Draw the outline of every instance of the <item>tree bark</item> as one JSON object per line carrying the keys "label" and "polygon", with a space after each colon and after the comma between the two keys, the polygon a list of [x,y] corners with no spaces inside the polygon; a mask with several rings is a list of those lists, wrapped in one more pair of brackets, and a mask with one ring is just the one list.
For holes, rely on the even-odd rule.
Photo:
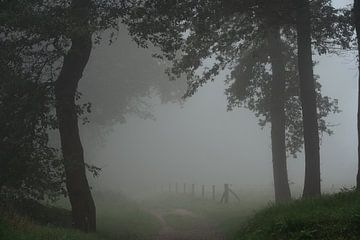
{"label": "tree bark", "polygon": [[96,212],[94,203],[86,176],[86,172],[84,160],[84,155],[79,133],[77,113],[75,102],[77,87],[89,58],[92,47],[92,35],[88,29],[89,0],[74,0],[72,3],[72,16],[76,27],[70,37],[72,45],[69,51],[64,58],[63,65],[60,73],[55,85],[56,107],[56,112],[59,124],[59,129],[66,176],[66,185],[72,209],[73,224],[75,228],[87,232],[96,231]]}
{"label": "tree bark", "polygon": [[309,0],[296,0],[297,13],[296,20],[298,51],[299,79],[300,77],[300,96],[302,105],[305,151],[305,179],[304,184],[303,197],[314,197],[322,195],[321,194],[320,163],[319,134],[318,132],[317,111],[315,85],[315,81],[313,73],[313,67],[311,41],[311,17]]}
{"label": "tree bark", "polygon": [[359,192],[360,190],[360,0],[354,0],[354,3],[353,10],[355,27],[357,35],[358,53],[358,67],[359,71],[358,76],[358,108],[357,119],[358,139],[358,169],[356,183],[356,188]]}
{"label": "tree bark", "polygon": [[272,68],[271,98],[271,107],[270,111],[271,119],[271,131],[272,151],[273,171],[275,195],[275,202],[283,202],[291,199],[291,194],[288,181],[287,164],[286,152],[285,131],[285,112],[284,108],[285,98],[285,66],[282,51],[282,43],[280,35],[280,27],[276,24],[269,27],[268,36],[269,48],[269,52]]}

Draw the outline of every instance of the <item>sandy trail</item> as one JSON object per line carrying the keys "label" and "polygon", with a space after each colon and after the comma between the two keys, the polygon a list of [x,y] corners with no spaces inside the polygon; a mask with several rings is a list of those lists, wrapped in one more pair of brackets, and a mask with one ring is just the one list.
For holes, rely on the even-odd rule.
{"label": "sandy trail", "polygon": [[[190,211],[185,209],[172,209],[168,210],[160,209],[153,209],[149,212],[158,219],[161,224],[161,229],[158,235],[153,240],[223,240],[224,238],[220,233],[216,231],[215,225],[205,218]],[[191,220],[192,223],[190,227],[181,230],[175,229],[168,224],[165,219],[165,216],[170,214],[185,218]]]}

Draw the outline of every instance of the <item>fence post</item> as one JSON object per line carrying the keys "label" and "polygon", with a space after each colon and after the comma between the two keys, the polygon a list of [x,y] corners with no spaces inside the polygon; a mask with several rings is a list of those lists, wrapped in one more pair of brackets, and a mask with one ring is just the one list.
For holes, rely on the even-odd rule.
{"label": "fence post", "polygon": [[178,192],[178,183],[176,182],[175,187],[175,191],[177,195]]}
{"label": "fence post", "polygon": [[195,184],[192,184],[192,195],[194,198],[195,194]]}
{"label": "fence post", "polygon": [[202,199],[206,198],[205,197],[205,185],[202,185]]}
{"label": "fence post", "polygon": [[212,185],[212,200],[216,201],[215,200],[215,185]]}
{"label": "fence post", "polygon": [[183,188],[183,193],[186,194],[186,183],[184,183]]}
{"label": "fence post", "polygon": [[224,192],[225,195],[224,202],[227,203],[229,202],[229,184],[225,184],[224,186],[225,190],[225,194]]}
{"label": "fence post", "polygon": [[223,203],[228,203],[229,201],[229,184],[224,184],[224,192],[223,194],[220,202]]}

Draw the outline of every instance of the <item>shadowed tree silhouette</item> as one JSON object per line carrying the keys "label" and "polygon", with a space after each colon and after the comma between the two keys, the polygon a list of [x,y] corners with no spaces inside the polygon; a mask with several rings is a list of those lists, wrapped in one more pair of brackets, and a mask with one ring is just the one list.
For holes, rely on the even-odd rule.
{"label": "shadowed tree silhouette", "polygon": [[[221,72],[233,68],[239,64],[238,59],[256,45],[260,39],[267,39],[272,46],[271,51],[266,53],[270,60],[266,62],[272,66],[273,92],[272,101],[269,114],[273,114],[272,120],[273,146],[273,160],[277,170],[274,174],[275,184],[282,185],[277,189],[283,189],[283,198],[288,199],[289,195],[286,171],[286,159],[284,137],[283,95],[283,62],[279,39],[284,35],[296,39],[297,24],[294,20],[297,12],[297,7],[293,1],[287,0],[271,1],[271,7],[268,1],[180,1],[143,1],[130,12],[125,21],[130,26],[130,32],[138,43],[145,46],[149,41],[161,48],[164,53],[158,57],[170,59],[173,63],[168,75],[177,77],[183,75],[187,77],[189,87],[186,96],[192,96],[201,85],[213,80]],[[314,47],[321,53],[329,52],[329,46],[338,45],[347,47],[349,38],[348,24],[344,23],[348,18],[341,16],[342,12],[333,8],[328,0],[311,1],[311,14],[323,17],[314,19],[310,32]],[[321,179],[312,179],[309,170],[320,174],[319,169],[309,161],[310,150],[307,146],[308,151],[307,160],[305,190],[312,184],[320,184]],[[316,106],[316,94],[315,101],[305,102],[307,108],[315,109],[315,122],[317,121]],[[305,137],[306,146],[310,140],[307,133]],[[310,88],[301,90],[306,95]],[[308,111],[302,113],[308,118]],[[318,127],[313,135],[318,135]],[[319,181],[316,183],[312,183],[313,180]]]}
{"label": "shadowed tree silhouette", "polygon": [[353,11],[354,23],[357,36],[358,57],[358,71],[359,69],[358,76],[358,104],[357,122],[358,136],[358,168],[356,186],[356,188],[359,192],[360,188],[360,1],[358,0],[354,0]]}
{"label": "shadowed tree silhouette", "polygon": [[127,8],[132,6],[129,1],[106,1],[98,0],[94,1],[86,0],[60,1],[31,1],[9,1],[1,2],[1,28],[5,35],[2,39],[8,44],[16,45],[17,57],[22,59],[27,63],[22,66],[22,70],[30,74],[37,74],[38,81],[44,81],[49,83],[49,93],[56,96],[56,109],[66,176],[66,184],[72,208],[74,227],[84,231],[95,231],[96,227],[95,214],[95,207],[85,173],[86,167],[83,150],[79,135],[78,117],[85,111],[76,102],[80,96],[78,92],[78,84],[82,76],[92,50],[93,43],[99,43],[103,30],[108,30],[112,40],[114,34],[120,27],[119,23]]}

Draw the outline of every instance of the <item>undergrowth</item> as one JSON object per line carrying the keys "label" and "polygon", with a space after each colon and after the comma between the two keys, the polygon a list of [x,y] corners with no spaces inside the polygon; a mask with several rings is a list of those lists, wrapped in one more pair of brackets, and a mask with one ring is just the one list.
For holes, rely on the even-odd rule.
{"label": "undergrowth", "polygon": [[327,195],[317,199],[309,199],[293,201],[289,203],[271,206],[259,212],[249,219],[246,223],[236,235],[236,240],[300,240],[345,240],[360,239],[360,193],[356,192],[343,192],[332,195]]}

